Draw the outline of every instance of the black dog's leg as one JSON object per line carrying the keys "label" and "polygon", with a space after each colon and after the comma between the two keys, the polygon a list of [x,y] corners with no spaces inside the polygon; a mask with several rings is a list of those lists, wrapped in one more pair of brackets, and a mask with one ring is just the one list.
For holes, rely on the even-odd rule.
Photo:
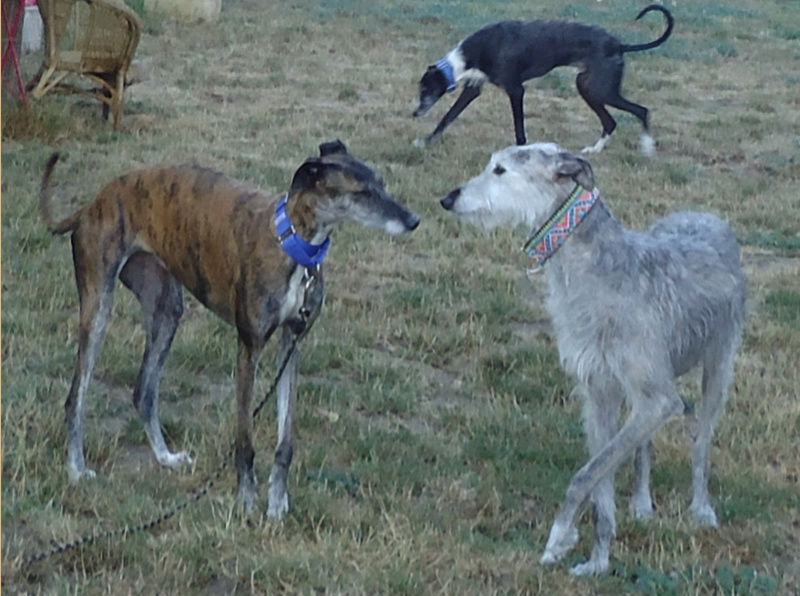
{"label": "black dog's leg", "polygon": [[645,132],[649,130],[648,111],[645,107],[627,100],[617,93],[616,97],[611,98],[607,101],[608,105],[628,112],[637,117],[641,122]]}
{"label": "black dog's leg", "polygon": [[608,85],[619,85],[619,79],[610,82],[602,80],[602,77],[594,76],[589,69],[579,73],[576,79],[576,86],[581,96],[600,119],[603,131],[601,137],[594,146],[584,147],[583,152],[595,153],[602,150],[616,126],[616,122],[605,107],[610,95]]}
{"label": "black dog's leg", "polygon": [[613,107],[627,111],[637,117],[642,122],[643,130],[640,139],[640,148],[643,154],[647,156],[651,156],[655,154],[655,143],[649,132],[648,110],[645,107],[627,100],[617,93],[616,97],[612,97],[607,103]]}
{"label": "black dog's leg", "polygon": [[438,138],[443,132],[445,128],[451,124],[470,103],[480,95],[481,91],[481,86],[466,85],[458,99],[445,115],[431,134],[425,140],[426,144],[429,144]]}
{"label": "black dog's leg", "polygon": [[599,117],[603,126],[603,134],[594,146],[584,148],[584,152],[598,152],[603,149],[617,124],[606,109],[606,105],[629,112],[640,120],[643,127],[641,139],[641,150],[646,155],[652,155],[655,151],[655,145],[649,133],[648,111],[645,107],[627,100],[621,96],[620,91],[624,63],[620,59],[610,63],[594,64],[578,75],[576,82],[580,94]]}
{"label": "black dog's leg", "polygon": [[523,107],[524,87],[521,85],[506,90],[509,97],[513,117],[516,145],[522,145],[526,144],[526,137],[524,123]]}

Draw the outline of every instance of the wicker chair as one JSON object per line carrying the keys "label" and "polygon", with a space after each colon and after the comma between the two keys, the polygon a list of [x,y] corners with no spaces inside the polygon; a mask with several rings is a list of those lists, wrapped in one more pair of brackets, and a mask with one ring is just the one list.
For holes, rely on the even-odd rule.
{"label": "wicker chair", "polygon": [[[110,107],[113,112],[115,130],[119,129],[123,105],[125,79],[139,41],[140,33],[140,22],[136,14],[120,0],[39,0],[38,4],[45,30],[45,53],[42,67],[31,84],[33,97],[38,99],[49,92],[90,93],[103,102],[103,116],[107,119]],[[100,85],[99,89],[90,89],[65,83],[64,79],[71,75],[81,75]]]}

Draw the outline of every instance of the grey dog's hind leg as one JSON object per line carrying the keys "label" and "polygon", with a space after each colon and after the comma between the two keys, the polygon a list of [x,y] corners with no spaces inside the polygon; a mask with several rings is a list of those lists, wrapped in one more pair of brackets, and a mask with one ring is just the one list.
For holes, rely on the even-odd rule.
{"label": "grey dog's hind leg", "polygon": [[723,346],[708,350],[704,357],[702,382],[703,400],[697,420],[697,430],[692,449],[692,459],[693,497],[690,510],[695,521],[701,524],[714,527],[719,525],[708,491],[709,454],[714,431],[729,396],[729,390],[734,374],[734,361],[738,347],[738,336]]}

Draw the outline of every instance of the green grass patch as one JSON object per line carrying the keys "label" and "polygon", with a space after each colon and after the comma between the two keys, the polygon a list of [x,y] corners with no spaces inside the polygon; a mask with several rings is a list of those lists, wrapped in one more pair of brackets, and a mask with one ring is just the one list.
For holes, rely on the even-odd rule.
{"label": "green grass patch", "polygon": [[767,249],[783,251],[800,251],[800,236],[794,235],[789,235],[774,231],[768,232],[762,232],[754,231],[743,238],[742,241],[745,244]]}
{"label": "green grass patch", "polygon": [[764,305],[766,312],[779,324],[795,326],[800,325],[800,293],[793,290],[785,289],[787,290],[778,290],[770,292],[765,298]]}

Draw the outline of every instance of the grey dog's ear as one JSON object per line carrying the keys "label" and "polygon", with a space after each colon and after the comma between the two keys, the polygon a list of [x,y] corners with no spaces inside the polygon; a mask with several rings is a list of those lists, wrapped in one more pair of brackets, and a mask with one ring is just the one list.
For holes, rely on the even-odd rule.
{"label": "grey dog's ear", "polygon": [[343,154],[347,153],[347,148],[341,140],[337,139],[330,142],[326,142],[319,145],[320,156],[325,156],[338,153]]}
{"label": "grey dog's ear", "polygon": [[594,177],[592,167],[588,161],[571,153],[563,152],[558,154],[555,172],[557,178],[568,178],[579,184],[588,190],[594,188]]}

